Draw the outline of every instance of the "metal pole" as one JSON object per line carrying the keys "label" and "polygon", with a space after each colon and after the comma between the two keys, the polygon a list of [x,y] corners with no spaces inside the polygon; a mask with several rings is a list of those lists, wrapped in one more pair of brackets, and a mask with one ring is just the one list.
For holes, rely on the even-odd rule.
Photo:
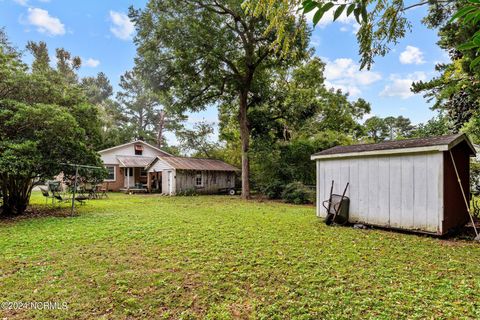
{"label": "metal pole", "polygon": [[77,186],[78,167],[79,166],[75,166],[75,174],[74,185],[72,201],[71,215],[75,214],[74,213],[75,205],[75,201]]}

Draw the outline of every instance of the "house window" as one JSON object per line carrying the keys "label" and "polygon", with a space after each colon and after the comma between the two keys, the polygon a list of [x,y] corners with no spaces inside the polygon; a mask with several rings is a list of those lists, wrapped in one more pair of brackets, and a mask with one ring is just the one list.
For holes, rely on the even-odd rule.
{"label": "house window", "polygon": [[147,175],[147,171],[146,170],[142,168],[140,172],[140,176],[142,177],[146,177]]}
{"label": "house window", "polygon": [[198,188],[199,187],[203,186],[203,176],[201,171],[198,171],[196,174],[195,180],[195,184]]}
{"label": "house window", "polygon": [[216,173],[213,173],[212,176],[212,184],[215,184],[213,185],[217,184],[217,177]]}
{"label": "house window", "polygon": [[115,166],[106,166],[106,168],[108,172],[108,174],[106,178],[107,181],[116,181],[116,175]]}
{"label": "house window", "polygon": [[135,155],[142,155],[143,153],[143,146],[141,145],[135,145]]}

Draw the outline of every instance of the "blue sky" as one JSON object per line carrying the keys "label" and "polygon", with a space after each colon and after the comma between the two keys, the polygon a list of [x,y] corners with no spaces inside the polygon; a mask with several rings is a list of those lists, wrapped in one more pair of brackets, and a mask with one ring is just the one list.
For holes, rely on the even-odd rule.
{"label": "blue sky", "polygon": [[[372,115],[377,115],[381,117],[403,115],[410,118],[414,123],[424,122],[435,114],[421,95],[414,95],[408,91],[412,80],[426,80],[435,75],[434,68],[435,63],[448,60],[446,54],[436,46],[437,37],[436,32],[426,28],[419,22],[425,14],[424,7],[408,11],[408,16],[413,24],[412,32],[399,42],[386,57],[377,58],[372,70],[359,72],[358,67],[358,48],[355,35],[356,25],[353,18],[340,17],[340,21],[332,23],[330,19],[325,19],[315,28],[312,38],[312,45],[317,53],[327,64],[325,72],[328,85],[348,91],[353,99],[362,97],[372,104]],[[81,57],[84,64],[80,71],[81,76],[94,75],[101,71],[106,73],[116,89],[121,74],[132,68],[135,54],[135,47],[132,40],[134,29],[126,16],[129,6],[143,7],[147,1],[105,0],[64,1],[56,0],[0,0],[0,27],[4,26],[11,41],[19,48],[23,49],[28,40],[39,41],[46,41],[53,57],[55,47],[62,47]],[[203,120],[217,122],[217,114],[215,108],[210,108],[204,112],[191,115],[191,122]],[[31,58],[26,55],[24,59],[28,62]]]}

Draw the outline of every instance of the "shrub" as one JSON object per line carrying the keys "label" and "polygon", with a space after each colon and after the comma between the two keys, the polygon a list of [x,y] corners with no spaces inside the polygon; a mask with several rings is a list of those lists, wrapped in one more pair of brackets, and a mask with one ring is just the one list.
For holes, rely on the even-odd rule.
{"label": "shrub", "polygon": [[282,197],[282,193],[284,190],[284,184],[282,181],[278,180],[273,180],[261,186],[261,192],[270,199],[279,199]]}
{"label": "shrub", "polygon": [[285,202],[289,203],[300,204],[304,204],[313,203],[316,194],[302,183],[297,181],[286,185],[284,190],[282,193],[282,198]]}
{"label": "shrub", "polygon": [[197,196],[198,194],[195,188],[189,188],[182,190],[178,192],[177,193],[178,196]]}

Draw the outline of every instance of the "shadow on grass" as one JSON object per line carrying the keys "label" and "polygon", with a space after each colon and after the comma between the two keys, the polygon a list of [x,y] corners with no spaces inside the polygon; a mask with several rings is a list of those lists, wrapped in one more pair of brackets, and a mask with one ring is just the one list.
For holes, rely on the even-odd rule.
{"label": "shadow on grass", "polygon": [[77,216],[76,214],[72,215],[70,207],[61,207],[49,205],[30,205],[23,215],[11,216],[5,216],[2,214],[2,210],[0,207],[0,223],[14,223],[20,221],[31,219],[35,219],[49,217],[73,217]]}

